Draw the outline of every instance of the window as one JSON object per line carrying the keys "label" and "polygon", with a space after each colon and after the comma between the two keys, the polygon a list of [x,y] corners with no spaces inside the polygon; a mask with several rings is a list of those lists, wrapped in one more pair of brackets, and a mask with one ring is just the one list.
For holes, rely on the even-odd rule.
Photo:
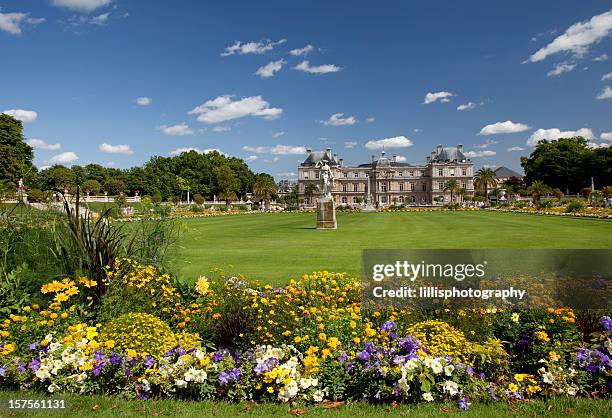
{"label": "window", "polygon": [[414,175],[414,171],[410,171],[409,174],[410,177],[413,177]]}
{"label": "window", "polygon": [[443,176],[443,171],[442,169],[438,169],[438,176]]}
{"label": "window", "polygon": [[399,191],[404,191],[404,185],[405,184],[401,183],[399,185]]}
{"label": "window", "polygon": [[381,184],[381,191],[383,192],[387,192],[387,184]]}
{"label": "window", "polygon": [[462,176],[466,176],[467,175],[467,171],[464,167],[462,170]]}
{"label": "window", "polygon": [[450,176],[455,176],[455,169],[450,169]]}
{"label": "window", "polygon": [[402,174],[404,174],[400,171],[398,171],[398,176],[401,177],[402,177]]}
{"label": "window", "polygon": [[427,188],[425,183],[423,183],[422,186],[422,191],[426,191],[426,187]]}
{"label": "window", "polygon": [[415,185],[414,183],[410,183],[410,190],[413,191],[415,190]]}
{"label": "window", "polygon": [[359,176],[359,172],[355,172],[354,175],[355,178],[358,178]]}
{"label": "window", "polygon": [[318,179],[319,179],[320,175],[320,173],[321,172],[317,171],[315,173],[315,178]]}
{"label": "window", "polygon": [[465,190],[467,190],[467,183],[463,182],[462,184],[462,188]]}
{"label": "window", "polygon": [[343,192],[347,192],[347,185],[345,184],[342,185],[342,190]]}
{"label": "window", "polygon": [[352,199],[352,201],[354,204],[358,203],[357,200],[358,199],[355,195]]}
{"label": "window", "polygon": [[304,179],[308,179],[309,177],[308,172],[303,172],[303,177]]}
{"label": "window", "polygon": [[411,199],[411,203],[416,203],[416,198],[415,196],[411,196],[410,201]]}
{"label": "window", "polygon": [[353,186],[353,191],[356,192],[358,191],[358,185],[356,182]]}
{"label": "window", "polygon": [[404,197],[402,196],[399,197],[399,202],[403,204],[404,202]]}
{"label": "window", "polygon": [[383,203],[387,203],[387,196],[382,196],[381,198],[381,202]]}
{"label": "window", "polygon": [[439,190],[443,190],[444,188],[444,182],[438,182],[438,188]]}
{"label": "window", "polygon": [[348,176],[348,172],[344,172],[343,174],[344,178],[347,178]]}
{"label": "window", "polygon": [[343,196],[345,197],[342,197],[342,203],[345,204],[348,202],[347,197]]}

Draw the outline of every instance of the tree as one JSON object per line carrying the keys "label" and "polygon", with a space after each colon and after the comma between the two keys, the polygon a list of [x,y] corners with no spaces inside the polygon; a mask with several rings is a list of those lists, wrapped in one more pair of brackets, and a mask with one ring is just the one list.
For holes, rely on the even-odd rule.
{"label": "tree", "polygon": [[253,194],[258,198],[264,201],[264,208],[269,210],[269,201],[272,200],[277,193],[276,185],[273,179],[268,175],[258,175],[253,186]]}
{"label": "tree", "polygon": [[22,122],[9,115],[4,114],[0,114],[0,180],[11,182],[16,186],[21,178],[31,181],[36,174],[36,168],[32,165],[33,155],[33,148],[24,141]]}
{"label": "tree", "polygon": [[304,194],[306,198],[310,202],[315,193],[319,191],[318,185],[314,183],[307,183],[309,184],[305,185]]}
{"label": "tree", "polygon": [[480,168],[476,173],[474,177],[474,182],[477,188],[484,188],[485,199],[488,201],[488,193],[489,187],[496,187],[497,183],[497,177],[494,171],[490,168]]}
{"label": "tree", "polygon": [[534,204],[538,203],[542,195],[549,194],[551,190],[550,187],[541,181],[537,180],[532,183],[527,189],[529,193],[532,197]]}
{"label": "tree", "polygon": [[611,198],[612,196],[612,186],[606,186],[602,188],[603,196],[606,198]]}
{"label": "tree", "polygon": [[237,200],[236,192],[240,186],[240,184],[232,169],[227,165],[221,165],[214,168],[213,171],[217,185],[217,189],[221,200],[225,200],[228,207],[231,203],[231,201]]}
{"label": "tree", "polygon": [[[541,181],[553,188],[557,188],[570,193],[577,193],[581,188],[591,184],[591,176],[595,179],[597,183],[601,182],[606,172],[606,159],[611,157],[609,151],[592,150],[587,147],[588,141],[580,136],[571,138],[563,138],[553,141],[541,140],[529,157],[521,157],[521,164],[525,172],[525,181],[530,184],[537,180]],[[610,173],[609,166],[606,173]]]}
{"label": "tree", "polygon": [[460,191],[460,187],[456,179],[452,179],[450,180],[449,180],[445,183],[443,191],[446,192],[450,191],[450,199],[451,205],[453,202],[453,198],[454,192]]}
{"label": "tree", "polygon": [[563,199],[564,195],[564,194],[559,188],[555,188],[552,190],[552,194],[560,201]]}
{"label": "tree", "polygon": [[38,175],[38,182],[42,190],[49,190],[64,191],[64,189],[70,189],[76,185],[76,177],[73,171],[61,165],[55,165],[39,172]]}
{"label": "tree", "polygon": [[82,187],[85,192],[88,193],[95,195],[99,193],[101,189],[101,185],[98,181],[93,179],[89,179],[84,181]]}
{"label": "tree", "polygon": [[197,205],[201,205],[204,203],[205,199],[202,195],[198,193],[193,196],[193,199]]}
{"label": "tree", "polygon": [[116,178],[112,178],[108,180],[107,180],[104,185],[104,190],[110,194],[111,195],[119,195],[125,191],[125,183],[121,180]]}

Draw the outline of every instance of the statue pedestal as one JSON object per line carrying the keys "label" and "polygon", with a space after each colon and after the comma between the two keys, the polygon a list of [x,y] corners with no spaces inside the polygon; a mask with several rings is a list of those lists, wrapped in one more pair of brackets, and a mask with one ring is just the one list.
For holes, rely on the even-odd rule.
{"label": "statue pedestal", "polygon": [[337,225],[335,207],[334,202],[332,198],[320,198],[317,203],[317,216],[316,229],[337,229]]}

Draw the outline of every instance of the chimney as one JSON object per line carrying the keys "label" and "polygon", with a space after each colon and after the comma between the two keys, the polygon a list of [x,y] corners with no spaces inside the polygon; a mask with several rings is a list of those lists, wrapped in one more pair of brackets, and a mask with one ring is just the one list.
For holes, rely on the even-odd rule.
{"label": "chimney", "polygon": [[440,144],[438,144],[436,148],[436,153],[439,154],[442,152],[442,145]]}
{"label": "chimney", "polygon": [[392,160],[394,163],[398,161],[396,161],[397,159],[397,155],[393,155],[392,158]]}
{"label": "chimney", "polygon": [[428,156],[426,158],[426,164],[429,164],[430,160],[430,158],[432,157]]}
{"label": "chimney", "polygon": [[437,152],[433,151],[432,150],[430,158],[431,160],[435,160],[436,154],[436,153]]}
{"label": "chimney", "polygon": [[311,148],[307,148],[306,152],[309,157],[312,152],[312,149]]}
{"label": "chimney", "polygon": [[327,152],[325,153],[331,154],[331,148],[327,147],[325,151]]}
{"label": "chimney", "polygon": [[457,147],[457,151],[461,153],[463,153],[463,144],[458,144]]}
{"label": "chimney", "polygon": [[340,157],[339,162],[340,167],[343,167],[343,158],[341,158]]}

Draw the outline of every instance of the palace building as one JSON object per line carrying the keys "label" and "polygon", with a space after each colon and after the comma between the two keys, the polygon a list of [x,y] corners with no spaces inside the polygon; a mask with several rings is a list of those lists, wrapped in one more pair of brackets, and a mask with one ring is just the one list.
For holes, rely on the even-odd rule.
{"label": "palace building", "polygon": [[[343,160],[329,148],[324,151],[307,150],[307,158],[298,166],[298,179],[299,201],[301,207],[313,207],[320,194],[320,184],[318,162],[327,163],[331,168],[335,178],[335,183],[332,195],[337,205],[359,206],[370,199],[371,204],[381,207],[394,205],[413,206],[442,205],[450,203],[451,192],[445,189],[448,181],[456,180],[459,189],[463,189],[467,195],[474,196],[473,177],[473,163],[464,155],[462,144],[448,149],[439,144],[422,165],[415,165],[397,161],[396,156],[387,157],[384,149],[378,158],[372,154],[371,162],[354,166],[345,166]],[[453,193],[453,203],[463,202],[461,194],[456,189]]]}

